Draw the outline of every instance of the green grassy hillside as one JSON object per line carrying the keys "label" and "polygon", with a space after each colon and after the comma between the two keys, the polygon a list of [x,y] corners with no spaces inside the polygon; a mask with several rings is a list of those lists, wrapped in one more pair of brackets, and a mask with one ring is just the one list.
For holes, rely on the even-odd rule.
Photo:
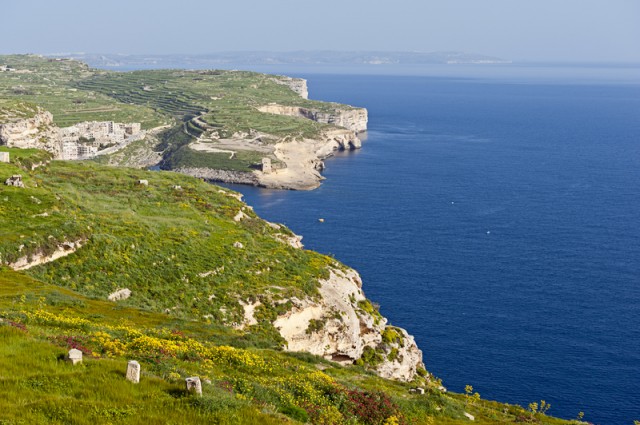
{"label": "green grassy hillside", "polygon": [[218,139],[226,139],[238,134],[262,134],[261,143],[272,144],[284,137],[295,138],[310,138],[318,136],[322,131],[334,127],[307,119],[259,112],[256,108],[271,103],[304,107],[310,110],[328,112],[352,108],[347,106],[303,99],[288,87],[275,81],[277,77],[251,72],[221,71],[152,70],[128,72],[115,72],[92,69],[78,61],[47,58],[33,55],[0,56],[0,64],[9,66],[17,71],[0,73],[0,124],[6,121],[3,111],[11,107],[16,110],[15,102],[27,102],[52,112],[56,125],[63,127],[86,121],[140,122],[144,130],[166,125],[170,126],[158,135],[155,150],[163,153],[162,168],[201,167],[241,171],[247,171],[266,154],[257,148],[241,148],[235,157],[190,149],[188,145],[204,134],[214,150]]}
{"label": "green grassy hillside", "polygon": [[[3,396],[0,400],[0,423],[4,424],[183,423],[296,423],[300,422],[369,424],[396,423],[455,424],[468,422],[463,413],[470,412],[479,424],[511,423],[516,421],[546,424],[562,424],[567,422],[526,412],[521,408],[429,389],[425,395],[409,394],[410,385],[380,379],[358,367],[342,368],[315,356],[248,347],[245,340],[234,332],[204,323],[172,318],[165,315],[86,298],[75,293],[5,269],[0,274],[0,384]],[[137,385],[125,381],[127,359],[138,359],[142,366],[141,382]],[[202,399],[184,391],[184,377],[198,375],[204,382]],[[69,348],[77,348],[84,352],[84,364],[73,366],[63,359]]]}
{"label": "green grassy hillside", "polygon": [[[318,279],[326,275],[328,266],[344,267],[328,256],[294,248],[275,239],[278,233],[291,234],[284,228],[277,229],[260,219],[230,191],[178,174],[106,167],[90,163],[54,162],[31,171],[31,165],[46,160],[46,153],[12,149],[12,164],[0,163],[0,177],[21,173],[26,188],[0,187],[0,250],[4,264],[53,253],[63,242],[80,242],[83,247],[70,255],[19,273],[4,267],[0,271],[0,424],[171,423],[266,423],[383,424],[417,423],[460,424],[469,422],[463,412],[474,415],[476,424],[524,423],[559,424],[568,422],[529,412],[522,408],[439,391],[437,379],[427,383],[421,375],[411,384],[381,379],[362,366],[342,367],[313,355],[282,352],[282,341],[271,323],[276,315],[291,307],[286,301],[293,297],[316,296]],[[261,300],[255,315],[258,323],[241,329],[232,326],[243,318],[239,300]],[[143,370],[141,384],[131,384],[124,379],[127,360],[139,360]],[[198,375],[205,381],[203,397],[186,394],[183,378]],[[72,366],[62,358],[72,346],[85,352],[84,364]],[[107,295],[120,287],[132,290],[130,299],[116,302],[106,301]],[[415,385],[427,387],[424,396],[408,392]],[[239,221],[233,219],[241,211],[249,217]],[[137,183],[144,178],[149,186]]]}

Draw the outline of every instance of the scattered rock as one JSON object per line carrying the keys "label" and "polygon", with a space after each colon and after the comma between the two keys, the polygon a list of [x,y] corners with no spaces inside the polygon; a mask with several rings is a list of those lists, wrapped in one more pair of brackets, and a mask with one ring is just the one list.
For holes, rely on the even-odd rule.
{"label": "scattered rock", "polygon": [[23,182],[22,179],[22,175],[13,175],[5,181],[5,185],[10,186],[16,187],[23,188],[25,187]]}
{"label": "scattered rock", "polygon": [[199,395],[200,397],[202,394],[202,385],[199,377],[190,377],[185,379],[186,388],[187,392]]}
{"label": "scattered rock", "polygon": [[0,152],[0,162],[7,163],[11,162],[10,161],[10,154],[7,152]]}
{"label": "scattered rock", "polygon": [[267,221],[266,224],[270,227],[276,230],[280,230],[282,226],[278,224],[270,222]]}
{"label": "scattered rock", "polygon": [[139,185],[148,186],[149,183],[148,180],[147,180],[141,179],[143,180],[138,180],[138,183]]}
{"label": "scattered rock", "polygon": [[245,248],[244,247],[244,246],[241,242],[237,241],[232,245],[236,248],[241,249]]}
{"label": "scattered rock", "polygon": [[301,241],[303,237],[298,235],[289,236],[285,234],[279,233],[273,235],[274,238],[280,242],[287,244],[294,248],[299,249],[303,248],[304,246],[301,242]]}
{"label": "scattered rock", "polygon": [[236,222],[240,222],[242,220],[246,218],[250,218],[242,211],[240,211],[234,216],[233,220]]}
{"label": "scattered rock", "polygon": [[463,412],[464,416],[468,418],[469,420],[474,421],[475,419],[476,418],[472,415],[466,412]]}
{"label": "scattered rock", "polygon": [[131,296],[132,292],[130,289],[126,288],[115,291],[108,296],[108,300],[111,301],[116,301],[125,300],[129,298]]}

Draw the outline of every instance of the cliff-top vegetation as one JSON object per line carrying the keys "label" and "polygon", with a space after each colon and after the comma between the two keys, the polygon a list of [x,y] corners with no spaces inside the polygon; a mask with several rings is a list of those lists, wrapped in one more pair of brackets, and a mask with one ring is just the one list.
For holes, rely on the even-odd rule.
{"label": "cliff-top vegetation", "polygon": [[[378,378],[366,364],[343,367],[314,355],[283,352],[283,341],[272,324],[273,318],[290,307],[290,299],[317,296],[318,280],[326,276],[328,267],[343,268],[335,259],[293,247],[277,239],[279,235],[292,236],[286,228],[262,221],[230,191],[179,174],[110,167],[80,162],[47,162],[45,152],[0,148],[11,153],[11,164],[0,163],[0,177],[21,173],[26,188],[1,186],[0,193],[0,249],[3,266],[0,272],[0,424],[177,423],[333,423],[337,424],[468,423],[466,411],[480,424],[523,423],[558,424],[569,423],[517,407],[440,391],[438,380],[422,370],[413,382],[404,383]],[[5,266],[51,254],[72,242],[76,252],[18,273]],[[143,372],[140,385],[125,381],[126,360],[140,360]],[[204,382],[202,398],[184,391],[184,377],[200,376]],[[255,312],[256,324],[246,324],[240,301],[249,302],[261,301]],[[73,366],[63,360],[70,347],[84,352],[84,364]],[[127,300],[107,301],[108,295],[125,287],[133,292]],[[390,343],[403,339],[395,328],[389,328],[382,337]],[[409,392],[416,385],[425,388],[425,395]]]}

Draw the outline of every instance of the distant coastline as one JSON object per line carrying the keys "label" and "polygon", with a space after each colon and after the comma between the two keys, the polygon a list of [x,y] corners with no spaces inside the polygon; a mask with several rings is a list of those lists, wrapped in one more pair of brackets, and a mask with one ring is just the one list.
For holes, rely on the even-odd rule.
{"label": "distant coastline", "polygon": [[230,51],[196,55],[188,54],[158,55],[108,54],[86,53],[56,53],[44,55],[51,57],[66,57],[88,62],[91,66],[115,68],[135,66],[139,67],[198,68],[225,68],[230,64],[243,66],[252,65],[357,65],[377,66],[392,65],[441,64],[510,64],[511,60],[480,54],[448,51],[442,52],[409,52],[387,51],[296,51],[286,52],[254,51],[250,52],[240,51]]}

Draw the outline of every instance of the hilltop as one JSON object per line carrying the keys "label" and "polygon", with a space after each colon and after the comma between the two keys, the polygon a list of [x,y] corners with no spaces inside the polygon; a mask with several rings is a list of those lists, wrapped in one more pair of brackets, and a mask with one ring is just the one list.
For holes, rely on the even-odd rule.
{"label": "hilltop", "polygon": [[[237,194],[182,174],[111,167],[88,162],[50,161],[50,155],[42,151],[0,148],[11,155],[11,163],[0,163],[0,177],[21,174],[24,187],[2,186],[0,197],[0,249],[3,268],[0,272],[0,369],[0,386],[6,396],[0,403],[1,423],[183,423],[201,420],[225,423],[279,423],[288,422],[388,424],[399,423],[469,423],[468,414],[478,423],[504,423],[516,420],[558,425],[565,422],[512,406],[449,393],[425,370],[413,339],[402,329],[389,325],[363,293],[357,273],[334,259],[302,248],[297,237],[284,226],[259,219]],[[127,360],[138,359],[144,372],[138,386],[123,379]],[[184,377],[200,376],[204,384],[203,397],[189,396],[184,389]],[[62,360],[69,347],[84,351],[84,364],[73,366]],[[309,354],[299,352],[306,340]]]}
{"label": "hilltop", "polygon": [[[313,189],[320,184],[324,159],[337,149],[356,149],[362,146],[357,134],[367,129],[367,109],[307,99],[307,86],[304,80],[249,72],[205,70],[164,70],[116,72],[93,69],[80,61],[29,55],[0,56],[0,64],[9,70],[0,71],[0,124],[13,126],[4,133],[18,133],[18,142],[0,135],[0,141],[15,147],[42,147],[54,153],[59,159],[63,148],[51,146],[62,142],[59,129],[93,121],[124,123],[134,123],[145,132],[145,137],[125,143],[115,152],[111,150],[95,158],[103,163],[140,167],[154,166],[212,180],[244,183],[284,189]],[[7,110],[31,110],[20,121],[18,115],[8,115]]]}

